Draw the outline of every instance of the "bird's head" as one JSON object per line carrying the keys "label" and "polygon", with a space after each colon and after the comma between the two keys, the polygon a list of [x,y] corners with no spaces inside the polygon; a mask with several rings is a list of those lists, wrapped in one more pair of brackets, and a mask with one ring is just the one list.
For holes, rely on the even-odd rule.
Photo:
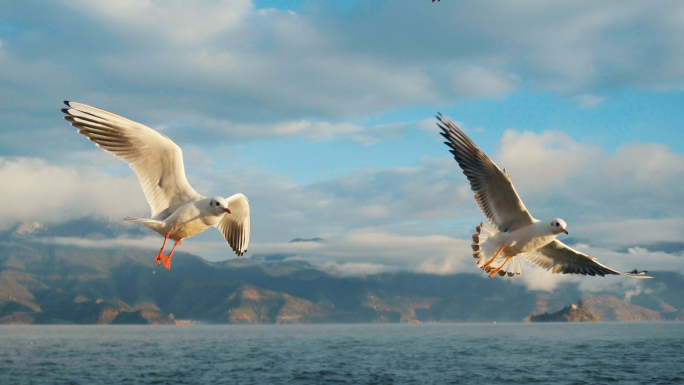
{"label": "bird's head", "polygon": [[563,233],[568,234],[566,222],[558,217],[550,222],[551,229],[552,233],[557,235],[558,234]]}
{"label": "bird's head", "polygon": [[215,197],[210,200],[210,210],[216,215],[222,214],[225,213],[231,213],[230,208],[229,210],[227,200],[221,197]]}

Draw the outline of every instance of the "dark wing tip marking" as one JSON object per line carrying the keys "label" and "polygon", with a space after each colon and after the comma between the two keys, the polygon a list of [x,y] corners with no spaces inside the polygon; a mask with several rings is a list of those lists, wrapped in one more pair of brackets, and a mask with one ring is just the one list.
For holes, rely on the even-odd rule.
{"label": "dark wing tip marking", "polygon": [[637,273],[630,272],[624,273],[619,273],[622,275],[630,277],[635,278],[652,279],[654,277],[650,276],[646,276],[645,274],[649,271],[637,271]]}

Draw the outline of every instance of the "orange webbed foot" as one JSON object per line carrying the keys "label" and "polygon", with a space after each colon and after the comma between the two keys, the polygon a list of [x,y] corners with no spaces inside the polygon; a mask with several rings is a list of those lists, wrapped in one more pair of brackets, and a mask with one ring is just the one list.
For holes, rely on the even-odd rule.
{"label": "orange webbed foot", "polygon": [[163,253],[161,252],[159,252],[156,257],[155,260],[156,263],[157,261],[158,266],[161,264]]}
{"label": "orange webbed foot", "polygon": [[163,267],[169,270],[170,270],[170,265],[171,255],[169,255],[161,257],[161,261],[163,262]]}

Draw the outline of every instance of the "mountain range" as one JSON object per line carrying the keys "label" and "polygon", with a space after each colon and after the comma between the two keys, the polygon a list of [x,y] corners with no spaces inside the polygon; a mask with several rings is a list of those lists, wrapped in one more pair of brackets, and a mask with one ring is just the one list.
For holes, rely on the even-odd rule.
{"label": "mountain range", "polygon": [[408,272],[378,274],[359,277],[343,277],[332,275],[305,261],[288,259],[288,254],[263,255],[212,262],[190,254],[176,252],[170,272],[155,265],[153,251],[133,248],[86,248],[49,242],[49,237],[72,236],[94,239],[111,237],[122,232],[119,224],[93,220],[57,226],[22,224],[0,234],[0,324],[97,324],[244,323],[249,324],[308,323],[439,322],[518,322],[530,319],[532,315],[559,310],[582,299],[584,308],[604,321],[651,321],[684,319],[684,277],[678,273],[656,273],[654,279],[641,281],[641,290],[628,296],[624,289],[584,294],[576,284],[562,284],[551,292],[532,291],[512,281],[469,274],[437,275]]}

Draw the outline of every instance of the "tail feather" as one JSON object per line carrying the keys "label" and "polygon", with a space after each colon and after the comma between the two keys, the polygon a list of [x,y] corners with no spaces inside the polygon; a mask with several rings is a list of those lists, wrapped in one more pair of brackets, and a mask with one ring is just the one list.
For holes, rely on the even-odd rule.
{"label": "tail feather", "polygon": [[492,258],[493,256],[485,249],[491,249],[486,242],[489,238],[493,237],[498,231],[497,229],[487,223],[483,222],[480,225],[476,226],[476,233],[472,234],[473,243],[471,244],[473,256],[476,260],[477,266],[481,268],[488,260],[487,257]]}
{"label": "tail feather", "polygon": [[140,218],[126,217],[125,219],[124,217],[124,222],[128,223],[132,223],[141,224],[151,229],[156,229],[160,228],[164,226],[164,222],[162,221],[152,219],[144,218]]}
{"label": "tail feather", "polygon": [[[498,244],[494,238],[499,233],[498,229],[483,221],[480,225],[476,226],[476,233],[472,234],[472,241],[471,246],[473,256],[476,260],[477,267],[481,268],[496,255],[499,249]],[[498,273],[499,277],[508,275],[510,277],[521,274],[522,270],[519,256],[515,256],[508,261],[504,266],[503,264],[506,259],[501,256],[495,261],[484,268],[485,272],[490,273],[492,269],[502,268]]]}

